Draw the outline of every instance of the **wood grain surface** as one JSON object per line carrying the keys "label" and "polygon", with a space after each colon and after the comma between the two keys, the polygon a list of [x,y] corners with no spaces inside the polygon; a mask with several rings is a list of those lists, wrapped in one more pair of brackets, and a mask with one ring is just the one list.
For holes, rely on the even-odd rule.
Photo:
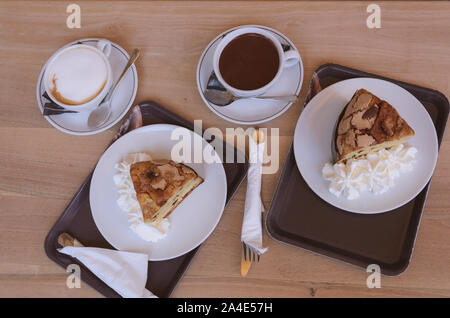
{"label": "wood grain surface", "polygon": [[[368,3],[362,2],[210,2],[171,1],[167,2],[76,1],[82,8],[81,29],[66,28],[66,2],[40,1],[0,1],[0,253],[0,297],[97,297],[101,295],[83,283],[81,289],[68,289],[65,284],[66,272],[47,258],[42,247],[45,236],[94,165],[117,130],[117,126],[98,135],[82,137],[63,134],[48,124],[38,109],[35,95],[36,81],[42,66],[56,49],[76,39],[90,37],[104,37],[120,44],[129,52],[135,47],[142,49],[142,56],[137,63],[139,86],[136,102],[151,98],[190,120],[202,119],[205,127],[238,127],[215,116],[202,102],[195,83],[195,69],[203,49],[216,35],[231,27],[244,24],[261,24],[277,29],[289,37],[301,52],[305,69],[305,80],[300,101],[280,117],[261,126],[280,128],[280,165],[287,153],[305,94],[306,85],[314,69],[323,63],[332,62],[436,89],[450,97],[450,2],[377,2],[382,8],[382,29],[367,29],[366,23]],[[366,284],[367,273],[359,269],[270,240],[265,232],[264,242],[270,249],[244,279],[240,277],[240,231],[244,206],[245,182],[228,206],[217,228],[202,247],[173,293],[174,297],[367,297],[450,296],[450,129],[446,131],[428,197],[410,267],[399,277],[382,277],[380,289],[367,289]],[[269,206],[280,171],[276,174],[263,176],[262,194],[265,205]]]}

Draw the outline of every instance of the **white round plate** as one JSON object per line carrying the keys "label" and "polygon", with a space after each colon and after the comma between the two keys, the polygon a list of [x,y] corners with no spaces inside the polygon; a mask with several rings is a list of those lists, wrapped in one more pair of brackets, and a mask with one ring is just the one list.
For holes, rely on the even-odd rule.
{"label": "white round plate", "polygon": [[[133,103],[136,95],[138,84],[137,72],[134,64],[119,84],[114,93],[111,104],[112,110],[111,116],[105,124],[98,128],[94,129],[88,128],[87,121],[90,112],[71,113],[47,116],[44,116],[50,124],[59,130],[66,133],[76,135],[90,135],[99,133],[110,128],[123,118]],[[115,43],[111,42],[112,46],[109,58],[112,70],[114,81],[119,77],[129,59],[129,55],[125,50]],[[43,75],[47,66],[48,61],[42,69],[38,79],[36,93],[39,108],[43,113],[43,106],[48,100],[42,96],[45,91],[43,80]],[[93,38],[88,38],[75,41],[67,44],[64,48],[79,42],[85,44],[95,46],[99,39]]]}
{"label": "white round plate", "polygon": [[150,154],[153,159],[171,159],[171,148],[180,141],[171,139],[171,132],[177,128],[186,130],[191,138],[192,144],[200,145],[220,161],[219,157],[212,147],[200,136],[189,130],[178,126],[165,124],[156,124],[142,127],[125,134],[110,146],[101,157],[93,173],[90,189],[90,204],[93,218],[97,227],[106,240],[118,250],[144,253],[149,255],[149,260],[156,261],[171,259],[187,253],[202,243],[213,231],[220,219],[226,202],[227,188],[226,177],[222,163],[184,163],[196,171],[199,176],[203,178],[204,182],[191,192],[168,217],[170,227],[166,237],[156,242],[148,242],[143,240],[129,228],[126,212],[120,209],[116,202],[119,196],[113,177],[116,173],[115,164],[119,162],[129,153],[146,152]]}
{"label": "white round plate", "polygon": [[[434,125],[429,115],[422,104],[406,90],[397,85],[387,81],[370,78],[356,78],[339,82],[326,88],[315,96],[308,104],[300,115],[294,134],[294,152],[297,165],[301,174],[308,185],[317,195],[330,204],[347,211],[366,214],[380,213],[392,210],[405,204],[415,197],[426,185],[432,176],[436,164],[438,153],[438,146],[437,137]],[[406,143],[418,149],[413,171],[402,174],[395,180],[395,186],[385,193],[376,195],[369,191],[363,192],[357,200],[348,200],[343,197],[339,198],[328,191],[329,182],[322,177],[322,169],[325,163],[332,161],[332,155],[331,148],[333,132],[337,118],[355,92],[359,88],[364,88],[394,106],[400,114],[415,131],[415,135]]]}
{"label": "white round plate", "polygon": [[[201,97],[210,110],[222,118],[233,123],[248,125],[254,125],[269,121],[283,114],[293,103],[271,100],[257,100],[253,99],[239,100],[225,107],[221,107],[207,101],[203,93],[206,88],[208,80],[213,70],[213,60],[214,52],[220,40],[224,36],[228,33],[238,28],[247,27],[258,27],[266,30],[272,32],[277,39],[279,39],[282,44],[289,45],[293,50],[297,50],[294,44],[285,36],[281,33],[273,29],[264,26],[254,25],[241,26],[225,31],[210,42],[204,51],[199,61],[197,69],[197,86]],[[297,65],[284,69],[278,81],[263,95],[270,96],[298,95],[302,86],[303,76],[303,66],[301,58]]]}

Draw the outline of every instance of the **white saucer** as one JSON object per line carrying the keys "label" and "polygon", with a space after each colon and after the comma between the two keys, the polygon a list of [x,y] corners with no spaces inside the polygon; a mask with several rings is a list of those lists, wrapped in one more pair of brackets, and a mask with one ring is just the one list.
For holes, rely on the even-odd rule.
{"label": "white saucer", "polygon": [[[294,152],[297,165],[301,174],[308,185],[317,195],[330,204],[347,211],[365,214],[379,213],[393,210],[407,203],[419,194],[429,181],[432,175],[436,164],[438,153],[438,143],[435,127],[428,113],[422,104],[411,93],[399,86],[387,81],[370,78],[357,78],[342,81],[327,87],[316,95],[308,104],[299,117],[294,136]],[[362,192],[359,198],[352,200],[334,196],[328,189],[329,182],[322,177],[322,169],[325,163],[332,161],[332,154],[331,150],[332,138],[337,118],[356,90],[362,88],[366,89],[380,98],[390,103],[415,131],[415,135],[406,143],[418,149],[413,171],[401,174],[395,181],[395,185],[388,191],[378,195],[368,191]]]}
{"label": "white saucer", "polygon": [[[233,28],[222,33],[209,43],[202,55],[199,61],[197,69],[197,85],[200,95],[207,107],[217,115],[228,121],[239,124],[250,125],[258,124],[269,121],[283,114],[293,103],[289,103],[271,100],[239,100],[225,107],[219,107],[207,101],[203,94],[209,78],[213,70],[212,62],[215,49],[222,37],[229,32],[242,27],[258,27],[273,32],[274,36],[279,39],[281,43],[291,46],[291,49],[297,50],[294,44],[285,36],[281,33],[273,29],[264,26],[252,25],[246,25]],[[297,65],[284,69],[279,80],[264,95],[270,96],[293,95],[298,95],[302,86],[303,76],[303,66],[301,58]]]}
{"label": "white saucer", "polygon": [[[90,112],[72,113],[48,116],[44,116],[49,123],[60,131],[70,134],[77,135],[89,135],[98,133],[108,129],[114,125],[123,118],[133,103],[136,95],[138,84],[137,72],[134,64],[124,77],[114,92],[111,104],[112,112],[108,121],[101,127],[94,129],[88,128],[87,121]],[[111,42],[111,53],[109,59],[111,65],[114,81],[118,78],[123,69],[127,63],[129,56],[127,52],[121,47],[115,43]],[[48,100],[42,96],[45,91],[44,84],[42,80],[47,62],[42,69],[37,84],[36,95],[39,108],[43,113],[43,106]],[[75,41],[68,44],[64,47],[80,42],[84,44],[95,46],[99,39],[95,38],[88,38]]]}
{"label": "white saucer", "polygon": [[[136,129],[124,135],[112,144],[101,157],[93,173],[90,188],[90,205],[94,221],[101,234],[110,244],[118,250],[148,254],[150,261],[157,261],[171,259],[187,253],[201,244],[212,232],[220,220],[225,206],[227,193],[227,180],[223,165],[218,155],[210,144],[199,135],[185,128],[167,124],[153,124]],[[145,152],[150,154],[153,159],[171,159],[172,148],[181,141],[177,139],[172,139],[172,133],[176,128],[186,132],[183,136],[190,136],[191,158],[197,145],[202,145],[202,153],[207,153],[214,157],[216,163],[209,163],[204,160],[199,163],[184,163],[195,170],[195,172],[205,180],[187,196],[174,210],[168,217],[170,224],[169,230],[166,237],[156,242],[148,242],[143,240],[129,228],[126,212],[122,211],[116,202],[119,196],[117,187],[112,178],[117,172],[114,165],[121,161],[127,154],[138,152]]]}

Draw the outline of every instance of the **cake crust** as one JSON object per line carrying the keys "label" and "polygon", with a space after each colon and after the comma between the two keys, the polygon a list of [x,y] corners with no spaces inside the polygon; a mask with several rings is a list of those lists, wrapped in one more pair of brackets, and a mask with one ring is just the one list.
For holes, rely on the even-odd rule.
{"label": "cake crust", "polygon": [[414,131],[398,113],[394,107],[387,102],[380,99],[365,89],[358,89],[346,107],[337,127],[335,144],[337,156],[337,162],[342,162],[348,159],[356,158],[381,149],[391,147],[397,144],[402,143],[414,136]]}

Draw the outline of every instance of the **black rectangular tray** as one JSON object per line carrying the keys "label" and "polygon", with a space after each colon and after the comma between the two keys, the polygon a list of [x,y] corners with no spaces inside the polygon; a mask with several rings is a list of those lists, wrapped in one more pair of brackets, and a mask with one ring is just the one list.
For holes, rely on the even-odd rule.
{"label": "black rectangular tray", "polygon": [[[57,252],[57,239],[60,233],[66,232],[78,239],[84,246],[114,249],[103,237],[98,230],[91,215],[89,196],[90,181],[92,176],[91,172],[60,217],[47,235],[44,246],[47,256],[52,260],[64,268],[73,263],[80,265],[81,271],[81,279],[106,297],[121,297],[104,283],[77,260],[67,255]],[[169,297],[177,283],[181,278],[200,246],[186,254],[167,261],[150,261],[148,265],[148,277],[146,288],[159,297]],[[152,101],[145,101],[135,106],[117,134],[116,138],[137,127],[153,124],[164,123],[182,126],[192,130],[195,129],[193,123],[182,118],[166,109],[162,106]],[[245,156],[245,163],[223,163],[227,179],[227,204],[245,177],[248,169],[248,160]],[[224,142],[224,151],[223,158],[226,158],[226,150],[234,150],[235,160],[238,155],[238,150]]]}
{"label": "black rectangular tray", "polygon": [[[409,265],[428,190],[429,184],[411,201],[403,206],[389,212],[370,215],[364,215],[343,211],[325,202],[310,189],[300,174],[295,161],[292,145],[291,145],[269,210],[266,216],[266,229],[273,239],[364,268],[371,264],[378,264],[383,274],[392,276],[401,274]],[[449,113],[449,103],[446,97],[438,91],[387,78],[335,64],[323,64],[313,73],[306,99],[305,104],[322,89],[339,81],[359,77],[370,77],[390,81],[406,89],[422,103],[430,115],[436,128],[439,146],[441,142]]]}

